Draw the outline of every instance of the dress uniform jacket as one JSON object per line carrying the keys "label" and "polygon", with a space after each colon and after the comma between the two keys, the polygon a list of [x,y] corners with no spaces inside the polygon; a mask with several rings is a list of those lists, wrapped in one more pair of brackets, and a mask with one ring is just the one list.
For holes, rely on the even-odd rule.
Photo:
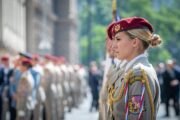
{"label": "dress uniform jacket", "polygon": [[0,69],[0,114],[1,114],[0,116],[2,116],[0,119],[5,119],[6,112],[8,111],[9,102],[10,102],[9,90],[10,80],[12,77],[13,73],[13,69],[11,68],[4,68],[4,67]]}
{"label": "dress uniform jacket", "polygon": [[115,64],[111,64],[111,66],[110,66],[108,71],[104,78],[103,85],[100,92],[100,97],[99,101],[100,105],[99,116],[99,120],[107,120],[108,118],[107,113],[108,115],[108,88],[119,75],[120,71],[122,71],[126,64],[125,63],[121,63],[121,64],[116,66]]}
{"label": "dress uniform jacket", "polygon": [[[113,65],[111,65],[108,71],[106,76],[105,77],[103,81],[102,87],[100,92],[99,105],[99,120],[107,120],[107,104],[108,96],[107,83],[108,81],[111,77],[111,75],[114,75],[109,73],[114,73],[116,70],[115,71],[115,66]],[[107,79],[106,81],[104,80]],[[113,70],[114,72],[112,72]]]}
{"label": "dress uniform jacket", "polygon": [[34,86],[34,81],[32,76],[30,72],[29,71],[25,71],[27,72],[22,73],[22,75],[19,81],[17,91],[17,107],[16,105],[17,113],[17,120],[25,119],[29,120],[31,115],[31,112],[34,108],[32,97],[32,90]]}
{"label": "dress uniform jacket", "polygon": [[55,106],[56,108],[55,99],[56,87],[54,83],[55,79],[55,76],[54,65],[50,62],[46,64],[44,68],[44,82],[45,80],[44,86],[46,97],[45,103],[46,119],[49,120],[54,120],[56,117],[56,111]]}
{"label": "dress uniform jacket", "polygon": [[70,78],[70,74],[68,65],[63,64],[63,65],[60,66],[62,74],[62,81],[63,95],[64,95],[63,98],[64,99],[63,102],[66,107],[67,107],[69,112],[71,111],[72,105],[72,98],[71,93]]}
{"label": "dress uniform jacket", "polygon": [[58,120],[64,119],[64,111],[63,98],[63,94],[62,81],[61,83],[62,79],[62,71],[61,71],[59,66],[55,66],[56,78],[54,79],[56,79],[55,83],[56,83],[57,90],[56,101],[57,117]]}
{"label": "dress uniform jacket", "polygon": [[73,68],[76,70],[73,70],[73,72],[71,76],[72,80],[71,78],[71,86],[73,94],[72,95],[75,107],[76,107],[80,104],[81,98],[81,88],[82,86],[80,78],[78,74],[78,73],[77,69]]}
{"label": "dress uniform jacket", "polygon": [[[39,120],[42,116],[41,117],[42,111],[42,109],[41,109],[43,106],[43,104],[45,100],[45,92],[42,86],[42,78],[44,74],[43,72],[43,68],[39,65],[37,65],[39,64],[35,65],[32,69],[38,73],[36,74],[34,74],[34,77],[37,77],[33,79],[35,79],[35,88],[36,92],[35,93],[37,94],[34,94],[36,99],[35,109],[33,111],[33,119],[35,120]],[[31,74],[33,75],[33,73]]]}
{"label": "dress uniform jacket", "polygon": [[152,66],[148,61],[147,57],[143,54],[135,58],[130,62],[129,62],[124,70],[118,78],[114,81],[109,88],[108,103],[109,101],[108,118],[110,120],[121,120],[119,119],[126,120],[156,120],[156,116],[160,101],[160,90],[159,85],[155,71]]}

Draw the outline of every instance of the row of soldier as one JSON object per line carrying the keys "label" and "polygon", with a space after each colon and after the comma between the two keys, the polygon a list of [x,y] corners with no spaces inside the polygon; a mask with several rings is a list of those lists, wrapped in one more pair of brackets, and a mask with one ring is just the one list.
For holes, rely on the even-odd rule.
{"label": "row of soldier", "polygon": [[10,120],[38,120],[42,119],[49,120],[63,120],[65,116],[65,110],[70,111],[74,107],[78,107],[79,103],[81,102],[83,98],[86,94],[86,73],[84,68],[78,65],[72,65],[66,63],[64,57],[58,57],[50,55],[44,55],[43,59],[36,55],[31,55],[27,53],[19,53],[17,58],[15,56],[12,63],[8,55],[4,55],[1,57],[0,78],[0,120],[6,120],[9,112]]}

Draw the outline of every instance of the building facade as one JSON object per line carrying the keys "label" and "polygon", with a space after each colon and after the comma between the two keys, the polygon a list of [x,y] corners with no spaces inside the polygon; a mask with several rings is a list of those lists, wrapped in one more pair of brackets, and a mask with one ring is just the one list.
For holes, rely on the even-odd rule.
{"label": "building facade", "polygon": [[78,26],[77,1],[75,0],[27,0],[27,5],[26,3],[27,9],[26,8],[27,20],[27,51],[31,53],[38,53],[43,55],[47,53],[49,53],[53,54],[57,56],[64,56],[69,62],[74,63],[78,63],[79,59],[78,42],[78,29],[77,31]]}
{"label": "building facade", "polygon": [[49,53],[53,53],[52,48],[53,48],[54,36],[54,23],[56,19],[56,17],[53,11],[52,4],[53,4],[53,0],[27,0],[26,6],[26,10],[27,16],[26,15],[27,20],[26,25],[27,23],[27,30],[26,28],[27,34],[27,38],[26,36],[27,42],[27,51],[33,54],[36,53],[42,54]]}
{"label": "building facade", "polygon": [[54,38],[55,36],[54,43],[54,54],[58,56],[65,56],[68,61],[72,63],[79,63],[79,54],[78,29],[78,23],[77,0],[54,0],[54,10],[58,18],[58,19],[55,23],[55,29]]}
{"label": "building facade", "polygon": [[25,32],[26,26],[26,21],[25,14],[26,16],[25,7],[25,0],[0,0],[0,54],[6,53],[9,52],[12,54],[16,54],[18,52],[27,50],[26,49],[26,30]]}
{"label": "building facade", "polygon": [[58,56],[64,56],[68,62],[75,63],[79,63],[78,28],[78,19],[77,4],[77,0],[0,0],[0,49],[1,53],[9,52],[13,54],[18,52],[25,51],[29,52],[29,53],[33,54],[37,53],[41,55],[48,53]]}

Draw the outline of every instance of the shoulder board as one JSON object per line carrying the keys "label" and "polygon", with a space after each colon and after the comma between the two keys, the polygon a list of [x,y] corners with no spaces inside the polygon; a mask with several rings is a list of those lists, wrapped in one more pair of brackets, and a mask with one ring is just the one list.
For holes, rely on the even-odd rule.
{"label": "shoulder board", "polygon": [[117,68],[113,65],[111,65],[108,70],[107,75],[108,79],[115,71],[115,68]]}
{"label": "shoulder board", "polygon": [[145,77],[147,77],[147,75],[144,69],[143,69],[139,67],[138,68],[134,68],[130,70],[126,76],[126,83],[128,80],[128,82],[131,86],[134,82],[139,81],[143,83],[145,83]]}

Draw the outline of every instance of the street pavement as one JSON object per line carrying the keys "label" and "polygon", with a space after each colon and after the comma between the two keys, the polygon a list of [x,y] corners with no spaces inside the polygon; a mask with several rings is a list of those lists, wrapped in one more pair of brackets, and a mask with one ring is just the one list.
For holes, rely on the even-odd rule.
{"label": "street pavement", "polygon": [[[69,114],[67,111],[65,118],[65,120],[98,120],[98,113],[99,112],[95,111],[90,112],[89,108],[90,109],[91,100],[91,96],[89,93],[86,99],[85,98],[82,104],[77,108],[73,108],[73,109]],[[165,113],[165,106],[162,104],[161,103],[158,114],[157,116],[158,116],[157,120],[180,120],[180,118],[174,117],[174,111],[171,107],[170,110],[170,117],[168,118],[164,118],[163,116]]]}
{"label": "street pavement", "polygon": [[165,105],[163,104],[161,104],[159,109],[158,113],[157,117],[158,116],[157,120],[180,120],[180,118],[176,117],[175,116],[175,112],[173,108],[171,106],[169,111],[170,113],[170,117],[166,118],[168,117],[163,117],[165,114]]}
{"label": "street pavement", "polygon": [[86,99],[84,99],[83,103],[77,108],[73,108],[73,109],[69,114],[67,111],[65,118],[65,120],[98,120],[98,112],[94,110],[95,111],[90,112],[91,97],[90,94],[88,94]]}

